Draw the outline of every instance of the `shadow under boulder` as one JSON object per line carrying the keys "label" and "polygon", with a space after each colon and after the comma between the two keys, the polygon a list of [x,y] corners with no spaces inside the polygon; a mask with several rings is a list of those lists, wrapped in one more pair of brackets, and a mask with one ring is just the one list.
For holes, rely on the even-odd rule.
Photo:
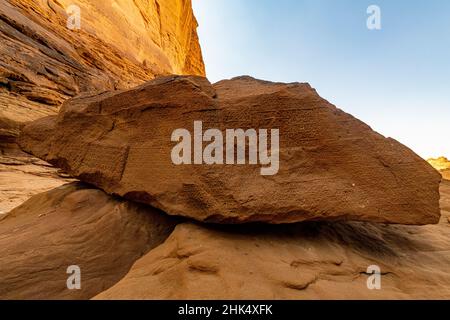
{"label": "shadow under boulder", "polygon": [[[165,215],[158,210],[112,197],[102,191],[81,183],[70,183],[47,192],[36,195],[17,208],[11,211],[0,223],[0,272],[2,276],[0,284],[0,299],[88,299],[109,288],[123,277],[137,259],[164,241],[171,233],[176,223],[175,219]],[[67,273],[67,268],[73,265],[79,266],[81,273],[81,289],[69,290],[67,286],[67,279],[72,275]]]}

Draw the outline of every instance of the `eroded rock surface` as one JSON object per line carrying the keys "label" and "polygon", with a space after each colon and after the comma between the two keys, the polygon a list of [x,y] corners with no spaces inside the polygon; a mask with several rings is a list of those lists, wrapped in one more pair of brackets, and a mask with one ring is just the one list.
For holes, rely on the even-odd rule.
{"label": "eroded rock surface", "polygon": [[33,195],[47,191],[67,183],[74,181],[58,169],[52,166],[44,161],[24,153],[18,153],[9,152],[0,156],[0,217],[27,200]]}
{"label": "eroded rock surface", "polygon": [[[308,84],[293,83],[289,84],[265,82],[248,77],[240,77],[211,85],[204,77],[160,77],[132,90],[111,92],[72,100],[64,104],[58,116],[43,118],[26,126],[20,140],[23,149],[63,169],[79,179],[95,185],[109,193],[152,205],[170,214],[190,217],[201,221],[227,223],[259,221],[271,223],[283,223],[310,220],[330,220],[345,219],[406,224],[426,224],[439,222],[439,184],[441,177],[427,162],[393,139],[384,137],[373,131],[370,127],[322,99]],[[176,128],[184,128],[193,133],[194,121],[203,121],[203,129],[216,128],[223,132],[227,129],[279,129],[279,172],[271,176],[261,175],[261,165],[202,165],[174,165],[171,158],[172,149],[177,143],[170,140]]]}
{"label": "eroded rock surface", "polygon": [[[13,210],[0,221],[0,299],[88,299],[110,287],[122,278],[137,259],[164,241],[171,232],[175,223],[172,218],[162,214],[157,210],[114,198],[97,189],[78,183],[72,183],[44,193],[34,196],[19,207]],[[68,290],[66,283],[70,275],[66,273],[68,266],[78,265],[81,272],[81,290]]]}
{"label": "eroded rock surface", "polygon": [[[5,141],[13,140],[18,134],[23,123],[51,114],[55,114],[61,103],[67,99],[84,92],[109,90],[133,87],[158,75],[174,73],[204,75],[204,67],[196,31],[197,23],[193,15],[190,0],[121,1],[99,0],[94,1],[80,0],[6,0],[0,2],[0,145]],[[73,16],[74,12],[67,9],[72,5],[76,5],[80,10],[80,29],[71,30],[67,26],[69,15]]]}
{"label": "eroded rock surface", "polygon": [[[279,226],[248,226],[208,227],[186,223],[178,225],[166,242],[137,261],[125,278],[109,289],[94,298],[99,299],[450,299],[450,225],[447,220],[450,215],[450,183],[446,181],[441,185],[442,199],[442,217],[438,225],[426,226],[394,226],[355,222],[322,223],[312,222]],[[367,281],[372,274],[367,274],[368,266],[377,265],[381,273],[380,289],[368,290]]]}

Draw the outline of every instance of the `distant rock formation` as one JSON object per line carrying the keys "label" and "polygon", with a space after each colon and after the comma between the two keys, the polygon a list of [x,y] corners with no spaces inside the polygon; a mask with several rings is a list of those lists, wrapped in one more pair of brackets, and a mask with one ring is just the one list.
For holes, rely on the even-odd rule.
{"label": "distant rock formation", "polygon": [[449,160],[445,157],[441,157],[437,158],[431,158],[427,160],[433,167],[441,173],[444,179],[450,180],[450,160]]}
{"label": "distant rock formation", "polygon": [[[324,100],[308,84],[290,83],[275,83],[242,77],[211,84],[203,77],[181,76],[161,77],[128,91],[117,91],[73,99],[64,104],[58,115],[40,119],[27,125],[19,141],[22,148],[60,168],[78,179],[93,184],[109,193],[154,206],[172,215],[186,216],[200,221],[224,223],[263,222],[278,224],[310,220],[352,220],[419,225],[437,223],[440,217],[439,200],[439,184],[441,177],[429,164],[400,143],[374,132],[370,127]],[[176,142],[171,141],[172,134],[178,127],[192,131],[195,120],[203,120],[204,129],[217,128],[223,132],[228,129],[279,129],[279,171],[273,176],[261,176],[259,165],[194,164],[177,166],[172,162],[171,153]]]}
{"label": "distant rock formation", "polygon": [[[190,0],[121,1],[99,0],[93,1],[81,0],[6,0],[0,2],[0,106],[0,149],[12,148],[21,126],[25,122],[55,113],[63,101],[84,92],[131,88],[158,75],[169,74],[182,74],[205,75],[204,66],[196,31],[197,23],[192,11]],[[80,9],[81,30],[72,30],[66,27],[69,15],[66,11],[70,5],[77,5]]]}

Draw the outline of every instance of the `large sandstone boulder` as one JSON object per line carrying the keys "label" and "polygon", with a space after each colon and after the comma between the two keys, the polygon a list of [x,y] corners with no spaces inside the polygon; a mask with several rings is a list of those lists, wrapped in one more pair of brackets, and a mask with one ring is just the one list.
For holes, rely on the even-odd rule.
{"label": "large sandstone boulder", "polygon": [[[254,227],[247,226],[207,227],[191,224],[180,224],[164,244],[154,249],[135,263],[126,277],[111,288],[98,295],[95,299],[310,299],[450,299],[450,274],[448,270],[450,263],[450,226],[446,219],[450,216],[450,182],[444,182],[441,188],[446,200],[441,203],[447,209],[438,225],[426,226],[390,226],[356,222],[336,223],[305,222],[300,224]],[[381,278],[379,283],[372,274],[379,270]]]}
{"label": "large sandstone boulder", "polygon": [[[138,0],[133,1],[125,0],[112,1],[108,0],[6,0],[0,2],[0,149],[5,148],[4,143],[14,141],[23,123],[51,114],[55,114],[62,101],[86,91],[112,90],[119,88],[130,88],[162,74],[187,74],[204,75],[204,67],[196,30],[197,23],[192,11],[190,0],[158,0],[154,1]],[[69,9],[75,5],[80,9],[80,30],[74,30],[67,27],[69,17],[73,17],[74,12]]]}
{"label": "large sandstone boulder", "polygon": [[[88,299],[110,287],[122,278],[137,259],[164,241],[172,231],[175,223],[172,218],[162,214],[157,210],[110,197],[100,190],[78,183],[72,183],[35,196],[0,219],[0,299]],[[81,272],[81,289],[68,290],[67,281],[73,271],[67,267],[77,265]]]}
{"label": "large sandstone boulder", "polygon": [[[308,84],[292,83],[274,83],[242,77],[211,84],[204,78],[172,76],[160,78],[128,91],[116,91],[74,99],[64,104],[58,116],[42,118],[26,126],[19,142],[23,149],[63,169],[75,177],[99,187],[109,193],[152,205],[172,215],[181,215],[208,222],[233,223],[260,221],[271,223],[284,223],[308,220],[330,220],[345,219],[404,224],[424,224],[437,223],[439,219],[439,184],[441,177],[429,164],[400,143],[372,131],[370,127],[322,99]],[[193,137],[195,121],[202,121],[203,130],[216,128],[225,135],[225,129],[267,129],[270,137],[275,129],[279,130],[279,148],[275,145],[269,148],[272,156],[279,154],[279,167],[272,164],[272,175],[263,174],[264,164],[241,164],[237,165],[213,164],[174,164],[173,153],[182,141],[172,141],[175,130],[185,128]],[[200,142],[200,149],[206,148],[211,142]],[[199,143],[194,141],[191,151],[195,153]],[[190,151],[186,153],[190,161],[196,160]],[[259,146],[263,145],[260,133]]]}

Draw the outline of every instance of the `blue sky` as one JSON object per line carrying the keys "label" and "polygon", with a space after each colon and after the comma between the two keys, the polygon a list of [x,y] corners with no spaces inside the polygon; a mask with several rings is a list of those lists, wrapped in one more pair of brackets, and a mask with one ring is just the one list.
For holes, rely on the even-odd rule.
{"label": "blue sky", "polygon": [[[194,11],[200,26],[198,30],[206,67],[207,75],[211,82],[246,74],[266,80],[288,82],[308,82],[317,89],[320,95],[343,110],[352,114],[368,124],[383,135],[392,137],[407,145],[422,157],[450,156],[450,1],[444,0],[413,1],[401,0],[370,1],[359,0],[193,0]],[[368,5],[379,5],[381,12],[381,30],[369,30],[366,25]]]}

